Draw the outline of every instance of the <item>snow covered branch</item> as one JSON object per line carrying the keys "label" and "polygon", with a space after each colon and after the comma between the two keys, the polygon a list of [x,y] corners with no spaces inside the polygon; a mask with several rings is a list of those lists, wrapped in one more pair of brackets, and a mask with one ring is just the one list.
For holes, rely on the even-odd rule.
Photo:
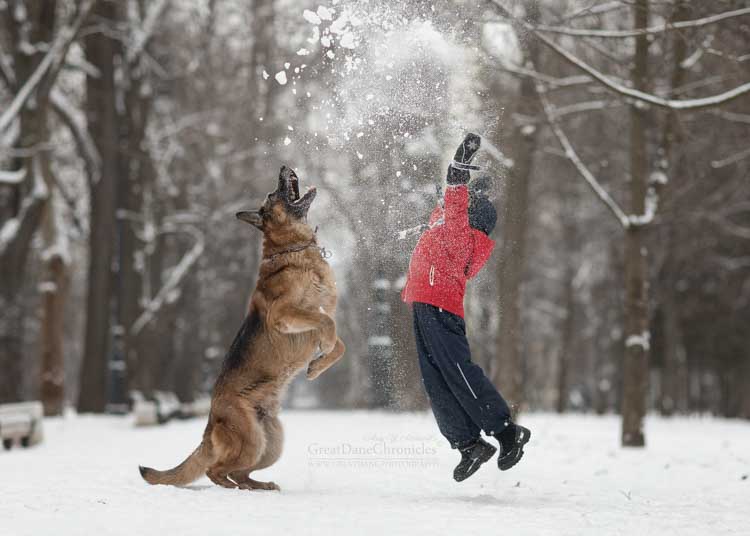
{"label": "snow covered branch", "polygon": [[732,271],[750,268],[750,256],[745,256],[736,258],[722,257],[717,258],[716,261],[721,267],[727,270]]}
{"label": "snow covered branch", "polygon": [[8,58],[4,51],[0,47],[0,78],[6,85],[10,90],[14,87],[16,82],[15,79],[15,75],[9,63]]}
{"label": "snow covered branch", "polygon": [[564,149],[566,158],[572,162],[580,174],[595,194],[605,205],[612,213],[624,229],[631,227],[631,220],[613,198],[607,193],[593,174],[582,161],[576,152],[567,136],[560,126],[554,110],[549,100],[546,95],[546,88],[538,84],[537,91],[547,120],[553,132]]}
{"label": "snow covered branch", "polygon": [[31,75],[20,89],[9,106],[0,116],[0,132],[4,131],[14,120],[35,89],[47,79],[47,84],[51,86],[50,82],[54,80],[67,55],[68,50],[77,37],[78,31],[92,8],[96,0],[84,0],[79,9],[75,18],[70,24],[63,26],[53,44],[45,56]]}
{"label": "snow covered branch", "polygon": [[646,28],[639,28],[631,30],[604,30],[571,28],[556,26],[537,25],[533,27],[527,25],[527,28],[548,33],[553,33],[572,36],[606,38],[626,38],[635,37],[643,35],[662,33],[666,31],[700,27],[715,24],[728,19],[750,15],[750,7],[747,7],[694,20],[666,23]]}
{"label": "snow covered branch", "polygon": [[750,115],[726,111],[724,110],[716,110],[712,113],[728,121],[750,125]]}
{"label": "snow covered branch", "polygon": [[708,219],[720,227],[724,233],[737,238],[745,240],[750,240],[750,227],[744,227],[729,220],[725,215],[711,214]]}
{"label": "snow covered branch", "polygon": [[52,107],[62,121],[69,129],[79,149],[80,153],[86,164],[90,183],[94,184],[99,181],[101,165],[101,158],[96,145],[90,135],[85,119],[82,115],[67,99],[63,94],[57,91],[53,90],[51,94],[51,101]]}
{"label": "snow covered branch", "polygon": [[586,75],[580,75],[558,78],[544,74],[529,68],[511,64],[503,61],[498,61],[495,65],[501,70],[522,78],[530,78],[542,82],[547,86],[551,88],[566,88],[574,86],[589,84],[593,81],[591,77]]}
{"label": "snow covered branch", "polygon": [[15,257],[24,257],[24,255],[15,255],[16,251],[21,247],[29,243],[34,232],[37,228],[41,218],[44,206],[49,196],[49,192],[38,172],[38,165],[34,165],[33,189],[24,199],[17,216],[6,220],[0,229],[0,262],[9,266],[16,260],[16,267],[10,271],[18,271],[23,264],[23,259],[15,259]]}
{"label": "snow covered branch", "polygon": [[527,30],[543,44],[576,68],[588,74],[602,85],[621,95],[649,104],[672,110],[692,110],[717,106],[731,101],[737,98],[750,93],[750,81],[735,88],[720,94],[708,97],[684,100],[668,99],[630,88],[599,71],[559,45],[539,31],[536,26],[530,25],[513,16],[507,9],[500,4],[498,0],[488,0],[496,7],[501,14],[513,22],[513,24]]}
{"label": "snow covered branch", "polygon": [[639,215],[629,215],[630,227],[645,226],[653,222],[658,209],[660,197],[659,193],[662,186],[667,183],[667,177],[662,171],[652,172],[645,198],[645,202],[644,213]]}
{"label": "snow covered branch", "polygon": [[10,171],[0,170],[0,185],[16,185],[21,184],[24,180],[26,176],[26,168],[21,169],[16,171]]}
{"label": "snow covered branch", "polygon": [[667,99],[645,92],[629,88],[607,76],[563,48],[550,39],[538,32],[534,32],[538,39],[549,48],[573,65],[585,72],[604,86],[624,96],[643,102],[671,110],[692,110],[722,105],[746,94],[750,94],[750,82],[741,85],[723,93],[708,97],[684,100]]}
{"label": "snow covered branch", "polygon": [[570,115],[592,111],[603,111],[618,106],[619,101],[601,100],[595,100],[591,101],[586,101],[558,107],[555,110],[555,117],[558,118]]}
{"label": "snow covered branch", "polygon": [[712,168],[717,169],[725,167],[741,161],[745,159],[750,158],[750,147],[735,154],[720,160],[715,160],[711,162]]}
{"label": "snow covered branch", "polygon": [[171,0],[155,0],[152,4],[144,18],[142,25],[135,34],[132,45],[127,49],[127,62],[130,64],[134,63],[145,49],[153,36],[159,19]]}
{"label": "snow covered branch", "polygon": [[581,8],[574,12],[561,18],[557,23],[568,22],[580,18],[596,15],[601,15],[613,11],[627,7],[621,0],[612,1],[600,4],[595,4]]}
{"label": "snow covered branch", "polygon": [[180,261],[170,272],[163,286],[144,308],[143,312],[134,322],[130,329],[131,335],[137,336],[145,326],[149,324],[165,304],[172,303],[179,297],[181,283],[192,267],[199,259],[205,248],[205,239],[203,233],[198,229],[192,226],[187,226],[181,229],[192,235],[195,240],[193,247],[184,255]]}
{"label": "snow covered branch", "polygon": [[628,335],[624,345],[628,348],[633,347],[641,347],[647,353],[650,349],[650,334],[647,330],[639,334]]}

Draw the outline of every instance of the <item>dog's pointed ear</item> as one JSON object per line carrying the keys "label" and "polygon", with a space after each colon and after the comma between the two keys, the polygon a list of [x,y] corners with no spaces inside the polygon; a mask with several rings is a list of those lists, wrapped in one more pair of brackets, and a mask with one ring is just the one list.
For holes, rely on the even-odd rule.
{"label": "dog's pointed ear", "polygon": [[241,211],[236,213],[236,218],[240,220],[250,224],[254,226],[260,230],[263,230],[263,219],[259,211],[255,210],[256,211]]}

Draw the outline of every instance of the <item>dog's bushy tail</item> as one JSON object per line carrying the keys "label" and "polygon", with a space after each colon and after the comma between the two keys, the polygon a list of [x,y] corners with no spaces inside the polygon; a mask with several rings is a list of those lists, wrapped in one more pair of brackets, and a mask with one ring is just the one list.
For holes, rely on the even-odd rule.
{"label": "dog's bushy tail", "polygon": [[144,480],[153,485],[160,484],[165,485],[184,486],[193,482],[205,474],[212,461],[207,449],[202,442],[189,457],[177,466],[169,470],[161,471],[146,467],[139,466],[140,473]]}

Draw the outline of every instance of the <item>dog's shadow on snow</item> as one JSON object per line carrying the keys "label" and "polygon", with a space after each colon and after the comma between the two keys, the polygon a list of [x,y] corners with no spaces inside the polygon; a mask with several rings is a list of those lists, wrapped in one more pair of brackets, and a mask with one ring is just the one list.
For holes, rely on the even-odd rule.
{"label": "dog's shadow on snow", "polygon": [[184,486],[180,489],[183,489],[193,491],[204,491],[209,489],[216,488],[217,486],[210,484],[194,484],[192,485]]}

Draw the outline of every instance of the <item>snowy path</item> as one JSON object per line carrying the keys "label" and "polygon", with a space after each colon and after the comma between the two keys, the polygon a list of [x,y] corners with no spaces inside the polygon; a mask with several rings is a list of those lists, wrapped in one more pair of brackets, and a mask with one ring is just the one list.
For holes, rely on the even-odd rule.
{"label": "snowy path", "polygon": [[623,450],[617,447],[618,419],[574,416],[528,415],[523,421],[534,433],[523,462],[511,471],[501,474],[492,461],[462,485],[453,482],[450,475],[457,456],[440,438],[428,414],[399,415],[361,412],[287,412],[281,414],[287,432],[286,451],[278,465],[256,475],[278,482],[283,492],[251,492],[221,489],[202,479],[189,489],[146,486],[137,472],[138,463],[164,469],[175,465],[199,443],[203,421],[175,422],[159,428],[134,429],[127,418],[79,417],[45,420],[46,443],[28,451],[0,452],[0,533],[4,536],[31,535],[143,535],[292,534],[309,534],[458,535],[462,534],[545,535],[617,534],[662,535],[748,534],[750,530],[750,422],[703,419],[647,420],[647,450]]}

